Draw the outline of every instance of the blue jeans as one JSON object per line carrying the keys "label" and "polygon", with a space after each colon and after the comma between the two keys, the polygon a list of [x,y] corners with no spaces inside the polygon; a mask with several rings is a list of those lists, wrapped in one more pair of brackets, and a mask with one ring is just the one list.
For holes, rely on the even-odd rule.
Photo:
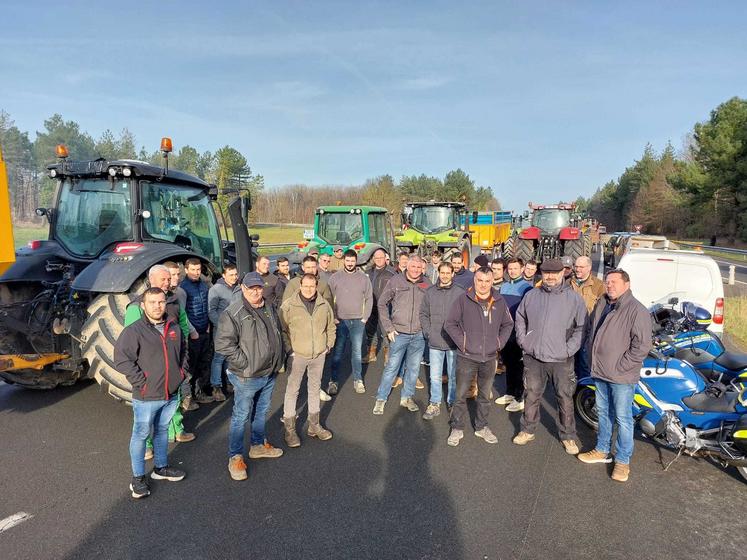
{"label": "blue jeans", "polygon": [[365,330],[365,323],[359,319],[346,319],[340,321],[337,326],[336,338],[332,356],[330,376],[332,382],[337,382],[338,376],[339,368],[347,341],[350,339],[351,343],[351,357],[352,375],[354,380],[362,380],[362,347]]}
{"label": "blue jeans", "polygon": [[436,404],[440,404],[442,399],[442,379],[444,360],[446,358],[446,366],[448,381],[447,405],[451,405],[455,402],[456,390],[455,368],[456,356],[455,350],[439,350],[431,347],[429,350],[430,374],[430,403]]}
{"label": "blue jeans", "polygon": [[[244,454],[244,440],[246,423],[251,420],[251,445],[260,445],[264,443],[266,438],[265,426],[266,418],[277,376],[276,372],[263,377],[251,378],[244,378],[227,371],[228,380],[234,386],[234,401],[229,430],[229,457]],[[255,398],[259,394],[255,407]]]}
{"label": "blue jeans", "polygon": [[617,424],[618,430],[615,448],[615,463],[629,464],[633,452],[634,442],[634,427],[632,411],[632,405],[636,384],[625,384],[611,383],[595,378],[596,392],[596,406],[599,422],[596,450],[608,454],[611,450],[613,425]]}
{"label": "blue jeans", "polygon": [[139,477],[145,475],[145,465],[144,456],[146,448],[146,441],[153,429],[154,465],[157,469],[168,465],[168,427],[180,400],[178,394],[173,396],[168,400],[144,401],[133,399],[132,403],[133,415],[133,428],[129,447],[133,476]]}
{"label": "blue jeans", "polygon": [[226,358],[226,356],[221,354],[217,352],[214,352],[211,364],[210,383],[212,387],[222,387],[222,375]]}
{"label": "blue jeans", "polygon": [[386,401],[392,388],[392,384],[400,368],[401,363],[405,361],[404,386],[401,393],[401,399],[406,399],[414,396],[416,382],[420,368],[425,342],[422,332],[412,334],[399,333],[390,345],[388,360],[384,368],[376,399]]}

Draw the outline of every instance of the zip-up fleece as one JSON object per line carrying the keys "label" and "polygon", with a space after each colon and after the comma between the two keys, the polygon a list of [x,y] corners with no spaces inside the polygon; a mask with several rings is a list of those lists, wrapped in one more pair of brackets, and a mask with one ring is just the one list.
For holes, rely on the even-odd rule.
{"label": "zip-up fleece", "polygon": [[[300,275],[293,278],[287,283],[282,294],[282,301],[281,303],[288,299],[300,291],[300,284],[303,274]],[[327,282],[318,276],[317,293],[326,299],[330,305],[330,306],[334,308],[334,300],[331,291]]]}
{"label": "zip-up fleece", "polygon": [[228,364],[228,369],[237,376],[248,378],[253,377],[262,377],[274,373],[274,365],[280,362],[280,358],[285,356],[282,340],[282,336],[278,317],[274,307],[265,302],[265,307],[270,314],[272,323],[276,331],[277,337],[280,342],[279,347],[272,347],[267,331],[262,320],[253,312],[246,309],[243,296],[239,299],[233,301],[220,317],[217,332],[214,339],[215,351],[225,356]]}
{"label": "zip-up fleece", "polygon": [[516,312],[515,330],[517,342],[524,352],[542,362],[563,362],[577,353],[582,344],[583,330],[587,315],[583,299],[571,289],[567,282],[563,282],[551,289],[543,284],[540,288],[527,291]]}
{"label": "zip-up fleece", "polygon": [[222,277],[209,289],[208,296],[208,311],[209,319],[213,326],[217,326],[221,314],[230,304],[233,299],[233,295],[236,290],[240,291],[238,282],[231,287],[227,284]]}
{"label": "zip-up fleece", "polygon": [[511,335],[513,324],[507,305],[497,290],[492,289],[490,297],[487,303],[487,310],[477,299],[473,288],[469,288],[451,307],[445,322],[444,328],[452,340],[457,344],[457,354],[472,361],[484,363],[496,357],[498,352],[503,348]]}
{"label": "zip-up fleece", "polygon": [[285,346],[293,352],[304,358],[313,359],[334,347],[336,328],[333,311],[328,302],[322,297],[317,294],[311,315],[302,299],[300,292],[282,302],[279,313]]}
{"label": "zip-up fleece", "polygon": [[464,295],[465,291],[461,286],[452,283],[448,286],[434,285],[427,290],[420,309],[420,320],[422,329],[430,348],[441,350],[452,350],[457,347],[443,328],[449,311],[454,303],[459,297]]}
{"label": "zip-up fleece", "polygon": [[602,324],[598,327],[601,316],[609,300],[606,295],[599,299],[588,321],[585,339],[591,366],[591,376],[610,382],[631,384],[638,382],[643,361],[652,347],[652,320],[649,311],[628,291],[618,298],[614,308],[608,313]]}
{"label": "zip-up fleece", "polygon": [[181,329],[178,324],[169,318],[164,325],[163,334],[144,316],[124,329],[114,345],[114,364],[116,369],[124,375],[132,386],[132,395],[134,399],[143,401],[158,400],[167,400],[176,394],[185,376],[184,372],[187,367],[187,353]]}
{"label": "zip-up fleece", "polygon": [[[423,274],[414,282],[408,281],[406,273],[394,275],[390,278],[377,303],[377,308],[381,325],[385,332],[389,333],[393,331],[405,334],[414,334],[421,331],[420,316],[420,309],[426,290],[432,285]],[[388,306],[391,302],[391,317]]]}
{"label": "zip-up fleece", "polygon": [[334,299],[336,317],[340,320],[347,320],[356,319],[367,321],[371,313],[373,304],[372,285],[367,275],[358,268],[351,274],[344,269],[334,273],[329,280],[329,286]]}

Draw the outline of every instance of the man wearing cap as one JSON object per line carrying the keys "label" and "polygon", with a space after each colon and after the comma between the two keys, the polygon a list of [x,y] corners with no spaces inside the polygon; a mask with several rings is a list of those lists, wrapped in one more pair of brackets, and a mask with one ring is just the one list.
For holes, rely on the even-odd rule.
{"label": "man wearing cap", "polygon": [[563,278],[564,282],[570,283],[573,275],[574,262],[573,257],[566,255],[561,258],[563,266]]}
{"label": "man wearing cap", "polygon": [[342,245],[335,245],[333,249],[333,255],[331,259],[329,264],[328,271],[330,274],[335,272],[344,268],[344,259],[343,255],[344,251]]}
{"label": "man wearing cap", "polygon": [[560,438],[567,453],[578,455],[573,400],[576,384],[574,368],[574,356],[581,347],[587,313],[583,300],[563,279],[563,262],[559,259],[552,259],[542,262],[542,287],[528,291],[517,308],[515,325],[516,339],[524,354],[524,366],[525,404],[521,422],[521,430],[513,440],[515,444],[524,445],[535,439],[535,431],[540,418],[540,404],[548,378],[552,382],[558,403],[559,429]]}
{"label": "man wearing cap", "polygon": [[251,443],[249,453],[250,458],[276,458],[282,456],[282,450],[273,447],[266,439],[265,423],[278,372],[283,365],[285,354],[281,326],[275,308],[263,299],[264,280],[257,272],[251,272],[244,276],[241,286],[242,299],[231,303],[220,317],[215,342],[216,351],[226,356],[228,381],[234,386],[234,401],[229,431],[229,457],[228,470],[233,480],[245,480],[247,476],[244,458],[244,438],[247,421],[251,426]]}

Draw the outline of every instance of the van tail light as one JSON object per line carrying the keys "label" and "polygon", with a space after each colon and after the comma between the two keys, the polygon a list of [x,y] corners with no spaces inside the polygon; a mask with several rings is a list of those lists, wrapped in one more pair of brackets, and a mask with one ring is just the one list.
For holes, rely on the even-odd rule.
{"label": "van tail light", "polygon": [[713,318],[713,323],[718,324],[723,324],[724,320],[724,298],[717,298],[716,301],[714,313]]}

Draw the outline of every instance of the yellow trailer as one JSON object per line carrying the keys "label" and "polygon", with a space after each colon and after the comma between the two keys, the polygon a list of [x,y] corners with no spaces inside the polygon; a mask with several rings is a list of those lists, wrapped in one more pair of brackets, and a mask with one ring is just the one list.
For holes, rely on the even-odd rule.
{"label": "yellow trailer", "polygon": [[496,258],[502,255],[504,251],[506,241],[511,238],[512,230],[512,213],[499,211],[483,211],[479,212],[473,212],[468,217],[470,222],[469,226],[472,242],[472,247],[476,249],[479,248],[481,252],[487,254],[492,258]]}
{"label": "yellow trailer", "polygon": [[13,237],[10,208],[9,190],[5,163],[2,154],[2,149],[0,146],[0,241],[0,276],[15,262],[15,247]]}

